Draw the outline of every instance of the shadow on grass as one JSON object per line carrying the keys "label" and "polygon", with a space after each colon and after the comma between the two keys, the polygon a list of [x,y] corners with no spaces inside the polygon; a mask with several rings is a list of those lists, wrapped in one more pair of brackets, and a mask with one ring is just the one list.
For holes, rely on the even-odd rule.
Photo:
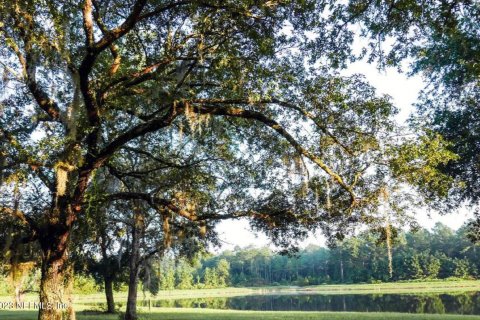
{"label": "shadow on grass", "polygon": [[[38,317],[38,310],[0,310],[0,320],[36,320]],[[76,316],[78,320],[118,320],[118,314],[106,314],[105,312],[97,310],[83,310],[76,312]]]}
{"label": "shadow on grass", "polygon": [[19,320],[34,320],[38,318],[38,311],[36,310],[0,310],[0,319],[3,320],[8,320],[12,319]]}
{"label": "shadow on grass", "polygon": [[[139,320],[248,320],[442,320],[446,319],[455,320],[480,320],[480,317],[476,316],[429,314],[376,313],[324,312],[273,312],[251,311],[235,311],[199,309],[195,310],[191,309],[157,309],[150,313],[139,313]],[[37,310],[0,310],[0,320],[36,320],[38,316]],[[76,312],[77,320],[119,320],[119,314],[107,314],[101,311],[95,310],[84,310]]]}

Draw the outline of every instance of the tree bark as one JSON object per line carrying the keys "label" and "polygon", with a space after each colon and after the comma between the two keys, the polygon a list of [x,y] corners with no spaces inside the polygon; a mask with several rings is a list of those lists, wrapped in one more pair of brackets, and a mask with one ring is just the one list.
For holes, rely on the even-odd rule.
{"label": "tree bark", "polygon": [[69,209],[61,210],[57,209],[51,213],[48,224],[42,229],[39,236],[39,240],[42,251],[41,280],[40,285],[39,305],[38,306],[39,311],[38,320],[75,320],[75,314],[71,302],[71,295],[68,289],[73,289],[73,270],[68,262],[68,255],[67,251],[71,233],[71,225],[73,221],[73,214]]}
{"label": "tree bark", "polygon": [[63,320],[68,319],[67,304],[68,302],[64,300],[64,289],[66,252],[60,253],[53,259],[51,258],[52,254],[49,250],[43,254],[42,261],[41,279],[40,288],[40,299],[38,320]]}
{"label": "tree bark", "polygon": [[114,271],[110,263],[110,260],[107,251],[108,241],[106,231],[101,229],[100,244],[102,254],[103,264],[103,274],[106,300],[107,304],[107,313],[111,314],[115,313],[115,306],[113,292],[113,287]]}
{"label": "tree bark", "polygon": [[129,288],[128,292],[127,305],[125,317],[125,320],[137,320],[138,318],[136,309],[137,301],[137,295],[138,273],[138,268],[135,266],[133,269],[132,266],[130,271],[129,278]]}
{"label": "tree bark", "polygon": [[143,232],[144,222],[143,215],[141,211],[140,207],[136,206],[133,211],[134,216],[132,230],[132,248],[130,261],[129,282],[129,286],[126,312],[125,316],[125,320],[138,320],[136,309],[137,301],[137,287],[139,275],[140,246],[141,233]]}
{"label": "tree bark", "polygon": [[23,299],[22,300],[22,295],[21,284],[16,284],[14,290],[14,307],[17,308],[21,303]]}
{"label": "tree bark", "polygon": [[115,306],[113,292],[113,282],[110,277],[106,277],[104,278],[105,292],[107,304],[107,313],[115,313]]}
{"label": "tree bark", "polygon": [[74,281],[74,270],[73,265],[72,263],[68,263],[66,279],[66,299],[67,307],[66,311],[67,319],[70,320],[76,320],[76,315],[73,307],[73,303]]}

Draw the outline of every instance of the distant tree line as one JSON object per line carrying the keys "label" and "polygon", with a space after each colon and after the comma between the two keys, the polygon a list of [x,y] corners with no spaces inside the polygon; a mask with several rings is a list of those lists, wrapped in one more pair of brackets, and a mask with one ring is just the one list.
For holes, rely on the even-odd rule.
{"label": "distant tree line", "polygon": [[334,243],[330,248],[314,245],[310,245],[293,256],[288,256],[276,253],[270,248],[258,248],[251,246],[222,252],[221,254],[208,256],[193,262],[171,256],[152,262],[147,274],[141,274],[143,289],[155,294],[160,290],[209,288],[218,288],[230,286],[312,285],[344,283],[370,283],[391,281],[441,279],[451,278],[472,279],[480,276],[480,244],[474,244],[468,239],[471,229],[466,225],[455,231],[441,223],[437,223],[431,231],[424,228],[406,232],[394,230],[392,242],[392,276],[390,276],[387,247],[384,234],[376,230],[367,230],[357,235]]}
{"label": "distant tree line", "polygon": [[428,279],[443,279],[452,277],[463,278],[476,278],[480,273],[480,245],[471,243],[467,238],[469,230],[466,226],[455,231],[438,222],[431,231],[422,228],[414,232],[397,232],[393,241],[392,257],[393,273],[390,278],[386,244],[381,233],[366,231],[358,235],[336,243],[334,247],[329,249],[320,246],[310,245],[293,257],[276,254],[268,248],[260,248],[248,247],[243,249],[237,248],[209,258],[202,261],[192,274],[199,276],[207,273],[221,263],[230,266],[227,281],[229,285],[237,286],[284,285],[316,285],[326,283],[352,283]]}
{"label": "distant tree line", "polygon": [[[330,248],[314,245],[310,245],[293,256],[282,255],[266,247],[262,248],[248,247],[235,249],[193,260],[168,255],[160,259],[152,259],[143,269],[140,275],[141,283],[138,287],[155,295],[161,290],[217,288],[235,286],[314,285],[344,283],[371,283],[391,281],[441,279],[452,278],[471,279],[478,278],[480,274],[480,244],[473,244],[469,239],[470,228],[468,224],[455,231],[443,224],[437,223],[431,231],[423,228],[407,232],[394,230],[392,241],[392,276],[390,276],[387,246],[384,235],[376,230],[367,230],[359,234],[334,243]],[[75,292],[80,293],[90,293],[103,290],[104,283],[94,268],[75,273]],[[39,270],[31,269],[21,277],[20,284],[25,292],[38,290],[39,278]],[[0,294],[11,294],[16,287],[14,279],[8,276],[0,280]],[[117,279],[115,289],[121,291],[126,289],[127,278],[125,274]]]}

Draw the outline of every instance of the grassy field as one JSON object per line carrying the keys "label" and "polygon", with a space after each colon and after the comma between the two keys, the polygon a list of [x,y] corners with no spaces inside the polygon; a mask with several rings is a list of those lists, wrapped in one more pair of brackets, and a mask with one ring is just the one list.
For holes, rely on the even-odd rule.
{"label": "grassy field", "polygon": [[[373,284],[343,285],[327,285],[303,287],[274,287],[252,288],[237,288],[161,291],[156,297],[140,294],[139,300],[150,299],[158,300],[163,299],[197,298],[216,297],[226,297],[259,294],[343,294],[394,293],[401,294],[458,293],[472,291],[480,291],[480,281],[467,280],[463,281],[444,281],[408,282]],[[312,320],[335,319],[407,319],[411,320],[436,319],[475,319],[480,320],[480,316],[431,315],[419,314],[391,313],[320,312],[278,312],[244,311],[200,309],[187,309],[157,308],[145,309],[139,308],[141,319],[184,320],[241,320],[308,319]],[[104,297],[103,293],[88,295],[79,295],[75,297],[75,307],[79,319],[100,320],[118,320],[118,315],[107,316],[98,311],[99,308],[91,305],[97,303],[104,303]],[[36,310],[0,310],[0,319],[10,319],[23,320],[36,319]],[[126,300],[126,293],[120,292],[115,295],[116,302],[122,305]],[[25,301],[37,301],[37,295],[28,295]],[[0,297],[0,302],[6,302],[11,301],[11,297]]]}
{"label": "grassy field", "polygon": [[[255,294],[261,294],[271,292],[271,290],[267,288],[230,288],[210,289],[202,289],[180,290],[172,290],[160,291],[157,296],[153,296],[147,293],[145,294],[139,293],[138,299],[153,299],[157,300],[164,299],[201,298],[199,297],[227,297],[248,295]],[[100,302],[104,302],[105,297],[104,293],[97,293],[99,294],[81,295],[76,295],[74,300],[79,303]],[[115,301],[127,301],[127,292],[117,292],[115,295]]]}
{"label": "grassy field", "polygon": [[[350,294],[389,293],[398,294],[407,293],[411,294],[428,293],[449,293],[475,291],[480,291],[480,280],[463,280],[461,281],[433,281],[411,282],[401,282],[374,284],[331,285],[309,286],[305,287],[287,286],[248,288],[197,289],[185,290],[160,291],[157,296],[146,295],[140,294],[139,299],[169,299],[219,297],[227,297],[248,295],[271,294],[291,294],[295,293],[302,294]],[[99,301],[103,302],[104,296],[102,292],[94,295],[80,295],[76,296],[76,301],[80,303],[87,303],[91,301]],[[127,295],[125,292],[115,293],[115,301],[126,301]]]}
{"label": "grassy field", "polygon": [[356,294],[379,293],[446,293],[472,291],[480,291],[480,280],[444,281],[438,280],[436,281],[402,282],[397,282],[374,284],[363,284],[341,285],[330,285],[310,286],[297,289],[302,292],[312,293],[341,294]]}
{"label": "grassy field", "polygon": [[[243,320],[345,320],[398,320],[402,319],[409,320],[439,320],[443,319],[452,320],[480,320],[480,316],[441,315],[437,315],[394,313],[366,313],[344,312],[276,312],[250,311],[228,311],[197,309],[175,309],[153,308],[148,314],[144,313],[140,314],[140,320]],[[36,313],[32,311],[9,311],[0,313],[1,320],[32,320],[36,319]],[[118,320],[118,315],[108,315],[86,311],[79,311],[77,314],[77,319],[82,320]]]}

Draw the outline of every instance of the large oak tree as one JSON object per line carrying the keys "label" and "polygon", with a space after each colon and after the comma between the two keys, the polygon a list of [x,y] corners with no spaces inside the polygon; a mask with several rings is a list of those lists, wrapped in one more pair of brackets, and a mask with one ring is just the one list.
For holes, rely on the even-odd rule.
{"label": "large oak tree", "polygon": [[[344,228],[350,224],[369,220],[369,213],[376,210],[392,153],[388,146],[395,127],[391,118],[397,112],[386,97],[381,97],[359,76],[341,78],[331,68],[345,65],[353,35],[346,25],[329,25],[327,1],[278,1],[154,0],[118,1],[85,0],[80,4],[69,1],[18,0],[0,2],[0,59],[3,73],[0,112],[0,138],[1,212],[17,218],[29,231],[23,241],[39,241],[42,255],[40,302],[53,307],[40,309],[39,319],[62,319],[66,316],[55,306],[63,300],[69,245],[76,222],[85,215],[97,172],[108,169],[111,176],[137,178],[141,183],[133,183],[129,189],[99,190],[108,201],[127,201],[155,208],[166,220],[214,221],[228,217],[249,216],[254,227],[266,231],[279,244],[288,246],[292,237],[318,225]],[[202,146],[198,161],[207,161],[207,179],[194,182],[195,190],[178,188],[178,175],[164,175],[164,183],[147,179],[160,170],[140,160],[172,168],[188,165],[188,155],[196,145]],[[418,168],[447,161],[451,155],[412,163]],[[22,188],[22,199],[15,208],[11,204],[11,189]],[[393,172],[405,172],[409,164],[396,161]],[[123,159],[140,159],[131,169],[126,167]],[[186,134],[192,143],[182,146],[181,140]],[[295,167],[293,176],[281,174]],[[428,174],[426,183],[435,180],[434,175]],[[410,181],[419,178],[410,173]]]}

